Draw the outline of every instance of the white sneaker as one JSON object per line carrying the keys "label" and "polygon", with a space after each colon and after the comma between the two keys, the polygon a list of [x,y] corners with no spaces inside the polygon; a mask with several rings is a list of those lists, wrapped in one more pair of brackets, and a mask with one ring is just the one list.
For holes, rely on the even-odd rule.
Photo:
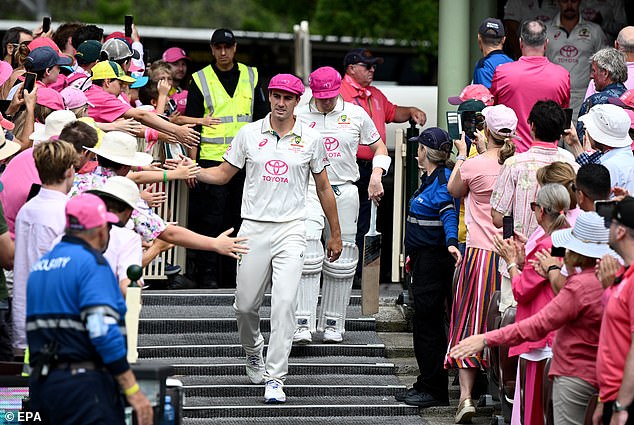
{"label": "white sneaker", "polygon": [[265,369],[263,357],[262,352],[258,354],[254,355],[247,355],[246,360],[246,373],[250,380],[254,384],[259,384],[264,381],[263,377]]}
{"label": "white sneaker", "polygon": [[343,341],[342,333],[331,327],[325,328],[322,342],[327,343],[339,343]]}
{"label": "white sneaker", "polygon": [[312,342],[312,336],[309,329],[306,327],[298,327],[295,331],[293,338],[293,343],[296,344],[308,344]]}
{"label": "white sneaker", "polygon": [[282,403],[286,402],[286,396],[283,390],[283,385],[275,380],[270,380],[266,382],[264,400],[265,398],[265,403]]}

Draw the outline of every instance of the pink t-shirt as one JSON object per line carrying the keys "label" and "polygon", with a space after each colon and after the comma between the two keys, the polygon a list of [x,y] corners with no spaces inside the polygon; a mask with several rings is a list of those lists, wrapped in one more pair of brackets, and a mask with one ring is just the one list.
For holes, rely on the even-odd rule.
{"label": "pink t-shirt", "polygon": [[[349,75],[345,75],[342,81],[340,93],[344,100],[360,106],[370,115],[384,143],[386,142],[386,123],[393,122],[396,113],[397,105],[392,104],[380,90],[372,86],[362,87],[353,79]],[[359,145],[357,153],[357,158],[367,160],[371,160],[374,155],[372,150],[369,146]]]}
{"label": "pink t-shirt", "polygon": [[495,227],[492,223],[490,198],[502,166],[498,163],[498,159],[483,155],[479,155],[465,161],[460,168],[460,177],[469,190],[465,202],[465,222],[467,230],[467,237],[466,242],[467,246],[488,250],[493,250],[493,236],[497,234],[502,237],[502,230]]}
{"label": "pink t-shirt", "polygon": [[93,84],[85,93],[88,100],[92,106],[89,105],[87,114],[97,122],[107,123],[112,122],[121,117],[132,107],[128,104],[125,104],[115,96],[106,92],[103,88]]}
{"label": "pink t-shirt", "polygon": [[26,203],[32,184],[42,184],[33,157],[33,148],[29,148],[18,154],[8,163],[6,168],[0,177],[0,181],[4,185],[4,189],[0,193],[0,201],[3,207],[11,238],[14,239],[15,235],[15,220],[19,210]]}
{"label": "pink t-shirt", "polygon": [[599,345],[597,356],[597,378],[599,382],[599,395],[603,402],[616,400],[622,381],[627,356],[630,350],[634,328],[634,267],[630,266],[625,274],[621,283],[608,289],[609,299],[606,307],[600,332]]}
{"label": "pink t-shirt", "polygon": [[553,100],[564,108],[569,107],[570,97],[570,76],[567,70],[561,66],[552,63],[544,56],[522,56],[518,61],[499,65],[496,69],[493,76],[490,91],[494,95],[496,104],[503,104],[513,109],[518,117],[517,133],[522,139],[516,141],[517,153],[525,152],[531,145],[532,140],[527,120],[531,110],[536,102],[540,100]]}

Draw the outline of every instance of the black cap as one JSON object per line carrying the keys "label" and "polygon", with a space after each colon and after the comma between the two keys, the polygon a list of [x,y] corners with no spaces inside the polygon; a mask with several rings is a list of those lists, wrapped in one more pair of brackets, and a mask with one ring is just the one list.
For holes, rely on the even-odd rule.
{"label": "black cap", "polygon": [[620,201],[615,204],[614,208],[610,211],[606,209],[598,209],[596,212],[604,218],[613,219],[627,227],[634,229],[634,197],[630,196],[626,196]]}
{"label": "black cap", "polygon": [[479,30],[479,34],[487,36],[496,37],[505,37],[505,31],[504,26],[501,20],[494,18],[485,18],[480,25]]}
{"label": "black cap", "polygon": [[229,29],[222,28],[215,30],[211,37],[210,44],[214,45],[215,44],[225,44],[229,46],[236,44],[236,41],[233,32]]}
{"label": "black cap", "polygon": [[473,99],[470,99],[465,101],[460,104],[457,110],[459,112],[468,112],[466,111],[475,112],[481,112],[486,106],[482,101]]}
{"label": "black cap", "polygon": [[345,56],[344,59],[344,68],[351,64],[362,63],[374,65],[375,64],[382,64],[384,61],[382,57],[376,57],[367,49],[361,48],[350,50]]}
{"label": "black cap", "polygon": [[448,133],[444,130],[440,128],[436,127],[425,129],[419,136],[408,139],[411,141],[415,141],[423,145],[432,149],[441,151],[450,152],[453,146],[453,142],[451,138]]}

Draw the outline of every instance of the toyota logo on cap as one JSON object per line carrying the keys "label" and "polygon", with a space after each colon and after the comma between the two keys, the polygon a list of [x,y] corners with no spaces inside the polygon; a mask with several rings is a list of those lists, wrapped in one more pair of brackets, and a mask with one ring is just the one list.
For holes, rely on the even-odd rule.
{"label": "toyota logo on cap", "polygon": [[284,161],[280,160],[269,160],[265,165],[265,169],[269,174],[277,176],[286,174],[288,171],[288,165]]}
{"label": "toyota logo on cap", "polygon": [[324,140],[324,144],[327,151],[332,151],[336,150],[339,146],[339,142],[336,138],[332,137],[325,137]]}

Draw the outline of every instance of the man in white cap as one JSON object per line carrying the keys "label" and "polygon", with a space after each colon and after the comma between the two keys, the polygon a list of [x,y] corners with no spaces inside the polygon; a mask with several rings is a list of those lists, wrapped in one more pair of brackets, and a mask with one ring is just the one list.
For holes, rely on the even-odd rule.
{"label": "man in white cap", "polygon": [[[342,77],[333,67],[322,67],[310,74],[310,85],[313,96],[309,103],[296,108],[296,115],[300,122],[320,132],[329,160],[328,177],[334,191],[343,243],[342,255],[336,263],[325,262],[322,241],[322,231],[327,241],[330,230],[325,224],[325,219],[313,182],[309,182],[306,225],[307,245],[302,276],[299,287],[296,331],[293,339],[295,343],[312,343],[312,335],[317,329],[324,332],[323,341],[337,343],[342,341],[345,330],[346,311],[359,256],[355,242],[359,204],[358,190],[353,183],[359,179],[359,172],[356,162],[356,153],[359,145],[369,146],[372,151],[374,165],[368,189],[368,197],[378,204],[384,194],[381,178],[389,169],[391,159],[377,129],[369,115],[360,106],[344,101],[340,94]],[[319,319],[319,327],[316,326],[318,295],[323,264],[323,286],[322,309]]]}
{"label": "man in white cap", "polygon": [[72,186],[75,170],[74,166],[78,163],[79,157],[73,146],[65,141],[56,140],[40,144],[34,148],[33,155],[42,186],[38,194],[24,205],[18,212],[15,223],[15,245],[14,280],[12,313],[13,323],[13,347],[21,349],[26,348],[26,284],[31,268],[40,257],[49,250],[58,236],[64,233],[66,222],[64,210],[67,200],[67,194]]}
{"label": "man in white cap", "polygon": [[[236,312],[240,339],[246,354],[246,373],[253,384],[266,383],[264,398],[266,403],[283,403],[287,399],[282,387],[288,368],[288,361],[295,329],[295,315],[298,287],[304,263],[304,252],[306,248],[306,197],[310,175],[315,179],[317,194],[332,231],[326,247],[326,255],[331,263],[338,259],[342,250],[341,237],[334,196],[325,168],[329,163],[325,148],[318,133],[294,118],[294,110],[304,89],[302,81],[290,74],[279,74],[272,78],[269,87],[270,113],[265,118],[246,125],[238,132],[224,155],[222,164],[202,170],[197,179],[208,184],[225,184],[243,168],[247,168],[241,214],[243,221],[239,234],[250,236],[251,253],[240,258],[237,268],[237,284],[234,308]],[[260,331],[259,309],[262,303],[265,289],[271,284],[271,328],[266,364],[263,358],[264,339]]]}
{"label": "man in white cap", "polygon": [[[588,113],[578,118],[586,129],[585,134],[592,148],[602,153],[591,156],[596,159],[609,170],[612,188],[616,186],[627,189],[630,193],[634,193],[634,159],[631,149],[632,140],[628,134],[631,123],[630,117],[621,107],[611,104],[601,104],[593,106]],[[573,129],[568,130],[564,139],[570,147],[578,162],[582,162],[581,158],[588,158],[588,154],[583,151],[582,145]]]}

